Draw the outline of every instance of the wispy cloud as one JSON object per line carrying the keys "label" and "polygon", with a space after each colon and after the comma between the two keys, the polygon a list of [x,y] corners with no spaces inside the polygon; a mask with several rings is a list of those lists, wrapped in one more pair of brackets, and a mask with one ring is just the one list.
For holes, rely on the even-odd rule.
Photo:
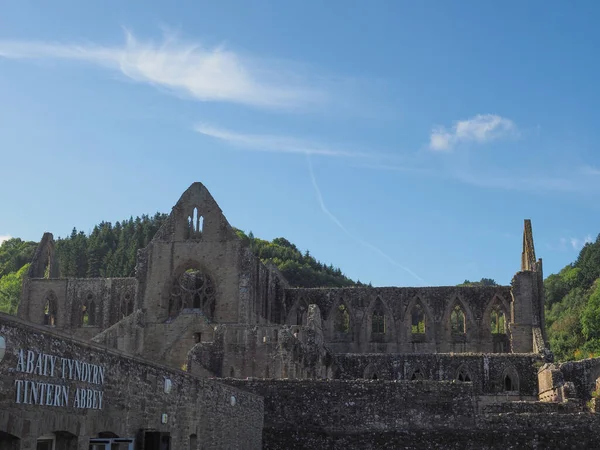
{"label": "wispy cloud", "polygon": [[563,174],[557,173],[531,173],[519,175],[500,170],[501,175],[483,170],[468,170],[461,166],[442,167],[430,158],[421,159],[377,152],[375,151],[365,152],[321,142],[301,139],[288,136],[265,134],[249,134],[213,126],[209,124],[198,124],[194,128],[198,133],[227,143],[232,146],[248,151],[321,156],[352,159],[357,162],[348,165],[362,169],[411,173],[416,175],[431,176],[441,179],[451,180],[482,188],[532,192],[571,192],[591,189],[589,184],[572,173]]}
{"label": "wispy cloud", "polygon": [[229,102],[267,108],[281,109],[302,107],[322,103],[326,97],[325,92],[314,87],[315,83],[298,74],[297,67],[292,68],[278,61],[259,59],[239,54],[222,46],[210,48],[196,42],[184,42],[172,34],[165,35],[163,42],[141,41],[126,29],[124,44],[119,46],[84,45],[21,41],[0,41],[0,56],[17,59],[60,59],[84,62],[119,71],[132,80],[157,86],[181,93],[201,101],[212,101]]}
{"label": "wispy cloud", "polygon": [[584,174],[588,175],[592,175],[596,176],[600,175],[600,169],[596,168],[592,166],[585,166],[581,168],[581,172]]}
{"label": "wispy cloud", "polygon": [[459,144],[468,142],[483,143],[491,141],[508,135],[516,130],[515,124],[509,119],[497,115],[487,114],[479,114],[469,119],[457,121],[450,130],[442,126],[434,128],[431,133],[430,138],[429,148],[434,151],[450,151]]}
{"label": "wispy cloud", "polygon": [[396,261],[380,249],[377,247],[365,241],[351,233],[327,207],[323,199],[322,194],[315,177],[310,154],[307,154],[307,159],[311,181],[315,191],[319,205],[324,214],[328,216],[340,229],[352,239],[362,245],[374,251],[396,267],[398,267],[408,273],[422,284],[427,284],[424,280],[411,270]]}
{"label": "wispy cloud", "polygon": [[589,234],[583,238],[571,237],[561,237],[558,242],[558,245],[546,243],[546,247],[550,250],[559,251],[568,251],[572,250],[579,251],[588,243],[592,243],[594,238]]}
{"label": "wispy cloud", "polygon": [[336,148],[320,143],[307,141],[285,136],[253,134],[241,133],[205,124],[200,124],[194,127],[197,132],[207,136],[227,142],[240,148],[255,151],[282,153],[317,155],[335,157],[364,158],[374,157],[374,154],[346,150]]}
{"label": "wispy cloud", "polygon": [[9,235],[0,235],[0,245],[5,241],[10,239],[13,237]]}
{"label": "wispy cloud", "polygon": [[592,237],[592,236],[588,234],[585,238],[582,239],[573,237],[569,238],[569,242],[571,246],[574,250],[581,250],[585,244],[593,242]]}

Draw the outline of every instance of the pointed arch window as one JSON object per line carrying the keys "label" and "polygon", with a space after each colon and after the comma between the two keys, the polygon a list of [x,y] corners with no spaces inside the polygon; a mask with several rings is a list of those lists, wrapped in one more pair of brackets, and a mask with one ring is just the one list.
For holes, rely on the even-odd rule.
{"label": "pointed arch window", "polygon": [[305,323],[306,315],[308,309],[308,305],[305,300],[301,298],[296,309],[296,313],[295,322],[296,325],[302,325]]}
{"label": "pointed arch window", "polygon": [[195,206],[191,214],[187,219],[187,237],[190,239],[199,239],[202,237],[203,229],[203,216],[199,212],[198,208]]}
{"label": "pointed arch window", "polygon": [[424,375],[423,371],[419,368],[417,368],[412,374],[410,380],[411,378],[411,381],[419,380],[423,380],[425,378]]}
{"label": "pointed arch window", "polygon": [[426,325],[425,315],[423,307],[420,302],[417,302],[412,310],[411,317],[411,334],[424,334]]}
{"label": "pointed arch window", "polygon": [[350,332],[350,316],[348,312],[347,307],[342,303],[337,307],[335,311],[334,324],[334,331],[338,333],[347,334]]}
{"label": "pointed arch window", "polygon": [[133,296],[131,292],[126,292],[123,297],[121,301],[121,314],[123,318],[133,313]]}
{"label": "pointed arch window", "polygon": [[458,372],[457,376],[457,380],[461,382],[470,382],[472,381],[470,373],[463,367],[461,367]]}
{"label": "pointed arch window", "polygon": [[507,391],[512,391],[513,389],[513,385],[512,378],[507,373],[504,378],[504,390]]}
{"label": "pointed arch window", "polygon": [[377,297],[375,306],[372,312],[371,320],[372,324],[372,334],[386,334],[386,324],[385,311],[381,300]]}
{"label": "pointed arch window", "polygon": [[503,372],[501,380],[499,380],[501,385],[501,389],[505,391],[519,391],[519,377],[518,373],[514,367],[515,366],[508,366]]}
{"label": "pointed arch window", "polygon": [[492,310],[490,316],[490,326],[492,334],[506,334],[506,320],[505,315],[503,311],[498,304]]}
{"label": "pointed arch window", "polygon": [[44,311],[44,325],[50,326],[52,327],[56,326],[57,320],[58,309],[56,296],[53,292],[49,292],[46,296],[44,304],[45,304]]}
{"label": "pointed arch window", "polygon": [[466,317],[464,312],[460,305],[456,304],[453,309],[451,313],[450,318],[451,331],[453,335],[464,335],[466,332]]}

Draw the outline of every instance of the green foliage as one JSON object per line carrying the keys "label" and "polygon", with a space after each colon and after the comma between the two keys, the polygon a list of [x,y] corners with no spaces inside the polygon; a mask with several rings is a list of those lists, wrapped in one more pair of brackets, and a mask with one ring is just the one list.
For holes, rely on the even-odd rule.
{"label": "green foliage", "polygon": [[600,234],[594,243],[589,243],[584,246],[575,262],[566,266],[557,274],[550,275],[544,282],[546,301],[546,325],[550,346],[558,360],[579,359],[600,355]]}
{"label": "green foliage", "polygon": [[0,278],[0,312],[11,314],[16,314],[21,294],[22,283],[23,277],[26,273],[29,267],[29,264],[25,264],[16,272],[11,272],[1,277]]}
{"label": "green foliage", "polygon": [[129,277],[134,275],[137,258],[137,251],[147,245],[163,223],[167,216],[157,213],[152,217],[145,215],[120,222],[116,222],[114,226],[109,222],[102,222],[94,227],[91,233],[87,236],[84,232],[73,229],[70,237],[56,240],[56,250],[59,260],[61,277]]}
{"label": "green foliage", "polygon": [[350,332],[350,316],[344,304],[340,304],[336,313],[334,320],[334,331],[338,333],[346,334]]}
{"label": "green foliage", "polygon": [[16,272],[24,265],[30,262],[36,249],[37,243],[29,241],[27,242],[17,238],[12,238],[3,242],[0,248],[0,277],[12,272]]}
{"label": "green foliage", "polygon": [[293,244],[283,237],[275,238],[271,242],[254,237],[251,231],[247,236],[243,231],[235,229],[237,234],[250,248],[257,257],[265,264],[272,263],[278,268],[293,287],[340,287],[362,285],[360,281],[356,283],[344,275],[339,268],[335,268],[331,265],[326,265],[317,260],[307,250],[303,253]]}
{"label": "green foliage", "polygon": [[[157,213],[152,217],[145,215],[115,223],[103,222],[94,227],[89,235],[74,228],[68,237],[56,239],[56,251],[59,262],[61,277],[129,277],[134,275],[138,249],[145,248],[168,216]],[[295,245],[284,238],[276,238],[271,242],[255,238],[251,232],[247,235],[240,230],[236,230],[237,236],[265,263],[274,263],[293,287],[337,287],[359,285],[343,275],[340,269],[317,261],[308,250],[302,254]],[[0,311],[16,315],[21,292],[22,279],[34,254],[37,243],[23,241],[17,237],[4,242],[0,248]]]}
{"label": "green foliage", "polygon": [[497,286],[497,283],[492,279],[487,278],[483,278],[479,281],[473,282],[466,280],[462,283],[457,286]]}
{"label": "green foliage", "polygon": [[600,338],[600,279],[599,279],[592,290],[586,305],[582,312],[581,318],[582,330],[583,334],[587,340],[598,339]]}
{"label": "green foliage", "polygon": [[425,324],[424,319],[416,324],[413,324],[411,329],[411,333],[414,334],[424,334],[425,332]]}

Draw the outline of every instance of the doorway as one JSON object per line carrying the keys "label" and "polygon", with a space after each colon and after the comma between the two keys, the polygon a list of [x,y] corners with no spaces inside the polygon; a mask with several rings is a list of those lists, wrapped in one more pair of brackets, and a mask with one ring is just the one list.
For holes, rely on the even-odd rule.
{"label": "doorway", "polygon": [[171,450],[171,445],[170,433],[166,432],[146,431],[144,434],[144,441],[143,450]]}
{"label": "doorway", "polygon": [[134,438],[91,438],[90,441],[89,450],[134,450]]}

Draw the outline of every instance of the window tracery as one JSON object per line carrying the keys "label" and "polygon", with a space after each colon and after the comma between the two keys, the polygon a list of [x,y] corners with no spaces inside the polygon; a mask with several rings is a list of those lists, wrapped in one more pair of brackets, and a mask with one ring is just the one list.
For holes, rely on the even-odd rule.
{"label": "window tracery", "polygon": [[171,289],[169,305],[169,315],[173,316],[185,309],[194,309],[199,310],[208,317],[212,318],[214,314],[216,290],[214,284],[209,276],[199,269],[191,268],[183,272],[180,276],[176,278]]}
{"label": "window tracery", "polygon": [[460,305],[456,304],[453,309],[451,313],[450,318],[451,331],[453,335],[464,335],[466,332],[466,317],[464,312]]}

